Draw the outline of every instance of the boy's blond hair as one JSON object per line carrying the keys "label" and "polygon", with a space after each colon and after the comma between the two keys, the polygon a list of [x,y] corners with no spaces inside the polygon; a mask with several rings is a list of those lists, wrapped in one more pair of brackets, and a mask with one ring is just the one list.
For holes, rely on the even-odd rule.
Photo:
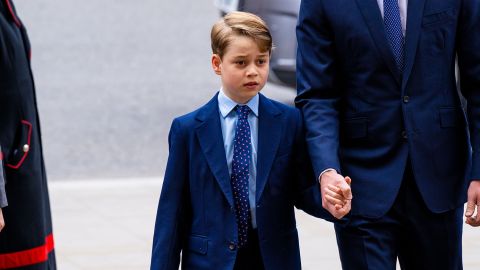
{"label": "boy's blond hair", "polygon": [[261,18],[251,13],[235,11],[227,14],[213,25],[211,32],[211,45],[213,53],[219,55],[222,59],[227,47],[230,45],[231,41],[234,36],[244,36],[252,38],[258,46],[261,52],[266,52],[267,50],[270,54],[273,47],[273,43],[271,35],[267,25]]}

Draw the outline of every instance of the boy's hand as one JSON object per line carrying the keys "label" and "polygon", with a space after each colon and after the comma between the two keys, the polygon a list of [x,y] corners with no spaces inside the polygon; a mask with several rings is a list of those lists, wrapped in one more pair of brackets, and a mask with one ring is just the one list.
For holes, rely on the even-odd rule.
{"label": "boy's hand", "polygon": [[0,232],[2,231],[5,225],[4,219],[3,216],[2,210],[0,207]]}
{"label": "boy's hand", "polygon": [[350,177],[344,177],[336,172],[337,171],[331,170],[333,171],[328,171],[323,174],[320,179],[320,185],[322,197],[322,207],[331,213],[335,218],[340,219],[350,212],[351,208],[351,204],[352,194],[350,186],[351,181]]}

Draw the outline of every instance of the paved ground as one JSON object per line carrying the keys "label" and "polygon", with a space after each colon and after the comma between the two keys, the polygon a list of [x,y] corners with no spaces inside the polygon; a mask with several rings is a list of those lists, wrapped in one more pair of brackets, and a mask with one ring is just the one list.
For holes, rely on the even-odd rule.
{"label": "paved ground", "polygon": [[[53,212],[57,258],[59,269],[64,270],[132,270],[148,269],[156,208],[161,187],[162,178],[100,180],[78,181],[58,181],[50,183],[50,189]],[[326,269],[331,270],[341,269],[340,267],[333,229],[330,223],[307,216],[302,211],[297,214],[303,264],[303,269],[308,270]],[[480,269],[480,230],[465,226],[464,241],[464,260],[465,270]]]}

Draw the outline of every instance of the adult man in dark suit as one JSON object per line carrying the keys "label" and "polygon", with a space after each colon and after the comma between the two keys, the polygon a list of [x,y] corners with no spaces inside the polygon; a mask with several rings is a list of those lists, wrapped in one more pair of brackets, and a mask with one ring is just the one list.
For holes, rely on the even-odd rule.
{"label": "adult man in dark suit", "polygon": [[[297,67],[298,95],[295,102],[302,110],[306,124],[308,145],[314,168],[322,186],[342,179],[346,174],[352,177],[353,208],[347,224],[335,226],[343,269],[394,269],[397,256],[403,269],[462,269],[461,244],[463,203],[468,199],[466,222],[474,227],[480,225],[480,215],[473,216],[476,205],[480,203],[480,49],[480,0],[378,0],[302,0],[297,31],[298,44]],[[466,116],[462,108],[455,81],[455,60],[457,55],[460,73],[461,91],[469,104]]]}
{"label": "adult man in dark suit", "polygon": [[0,233],[0,269],[12,269],[37,270],[56,269],[50,209],[43,158],[39,123],[36,105],[35,90],[30,67],[30,49],[26,31],[15,11],[13,4],[8,0],[0,0],[0,152],[0,174],[5,177],[5,193],[1,193],[0,186],[0,201],[5,221],[5,227]]}

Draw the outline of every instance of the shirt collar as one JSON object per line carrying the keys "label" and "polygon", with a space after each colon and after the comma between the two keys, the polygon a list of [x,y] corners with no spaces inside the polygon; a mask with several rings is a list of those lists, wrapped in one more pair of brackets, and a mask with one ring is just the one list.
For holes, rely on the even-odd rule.
{"label": "shirt collar", "polygon": [[251,110],[256,117],[258,117],[259,99],[259,95],[258,93],[253,97],[245,104],[239,104],[234,101],[227,96],[226,95],[223,91],[223,89],[220,89],[218,96],[218,100],[219,108],[221,114],[223,118],[226,118],[237,105],[247,105]]}

